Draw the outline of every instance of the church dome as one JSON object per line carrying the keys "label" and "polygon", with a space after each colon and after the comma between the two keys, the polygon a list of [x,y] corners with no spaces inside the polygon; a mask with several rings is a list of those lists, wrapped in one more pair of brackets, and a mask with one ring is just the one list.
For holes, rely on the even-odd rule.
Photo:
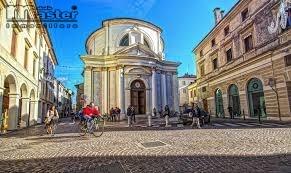
{"label": "church dome", "polygon": [[102,27],[93,32],[88,38],[86,42],[86,48],[87,54],[92,55],[100,56],[105,55],[112,55],[121,50],[126,48],[130,46],[138,45],[142,45],[142,47],[151,51],[155,54],[159,56],[163,57],[164,45],[161,35],[162,30],[157,26],[149,22],[137,19],[125,18],[113,18],[115,19],[110,19],[102,21]]}

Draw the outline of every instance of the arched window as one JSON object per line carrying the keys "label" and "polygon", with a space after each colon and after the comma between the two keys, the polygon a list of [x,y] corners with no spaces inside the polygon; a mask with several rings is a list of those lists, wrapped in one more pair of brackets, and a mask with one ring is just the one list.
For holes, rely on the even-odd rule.
{"label": "arched window", "polygon": [[149,48],[150,48],[148,41],[145,39],[144,40],[144,45]]}
{"label": "arched window", "polygon": [[218,88],[215,92],[215,97],[216,113],[216,117],[224,117],[224,111],[223,102],[222,91],[219,89]]}
{"label": "arched window", "polygon": [[129,36],[127,33],[121,40],[119,46],[129,46]]}

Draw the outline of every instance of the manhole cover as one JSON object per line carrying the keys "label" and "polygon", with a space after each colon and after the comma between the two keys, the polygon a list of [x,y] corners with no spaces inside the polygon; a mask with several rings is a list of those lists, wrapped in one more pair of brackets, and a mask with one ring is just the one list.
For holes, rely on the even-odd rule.
{"label": "manhole cover", "polygon": [[30,149],[32,147],[27,144],[22,144],[24,145],[20,145],[15,148],[18,149]]}
{"label": "manhole cover", "polygon": [[142,146],[146,148],[150,148],[157,147],[165,146],[166,144],[162,142],[158,141],[153,141],[155,142],[149,142],[141,143]]}
{"label": "manhole cover", "polygon": [[92,173],[125,173],[124,169],[123,169],[121,164],[119,163],[110,163],[112,164],[98,166],[98,167],[88,169],[88,170],[79,171],[77,172]]}

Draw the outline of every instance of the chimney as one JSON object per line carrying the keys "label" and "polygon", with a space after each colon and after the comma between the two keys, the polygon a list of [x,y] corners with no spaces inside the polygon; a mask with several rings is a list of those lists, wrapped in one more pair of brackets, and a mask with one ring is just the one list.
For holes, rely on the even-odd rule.
{"label": "chimney", "polygon": [[213,10],[215,19],[215,24],[219,23],[219,22],[222,18],[222,16],[224,12],[225,11],[221,11],[221,9],[217,7],[218,8],[216,8]]}
{"label": "chimney", "polygon": [[221,10],[221,19],[225,18],[224,17],[224,15],[225,11],[223,10]]}

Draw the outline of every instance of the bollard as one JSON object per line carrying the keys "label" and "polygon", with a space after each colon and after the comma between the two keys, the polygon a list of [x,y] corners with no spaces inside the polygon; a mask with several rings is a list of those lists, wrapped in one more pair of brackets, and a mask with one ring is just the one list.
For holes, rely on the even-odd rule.
{"label": "bollard", "polygon": [[128,127],[132,126],[131,125],[131,121],[130,123],[131,119],[130,121],[131,117],[129,116],[127,116],[128,120]]}
{"label": "bollard", "polygon": [[243,111],[243,119],[246,120],[245,115],[244,108]]}
{"label": "bollard", "polygon": [[166,125],[167,128],[169,125],[169,116],[167,114],[165,117]]}
{"label": "bollard", "polygon": [[151,121],[152,118],[150,113],[148,116],[148,126],[151,127],[152,126]]}

